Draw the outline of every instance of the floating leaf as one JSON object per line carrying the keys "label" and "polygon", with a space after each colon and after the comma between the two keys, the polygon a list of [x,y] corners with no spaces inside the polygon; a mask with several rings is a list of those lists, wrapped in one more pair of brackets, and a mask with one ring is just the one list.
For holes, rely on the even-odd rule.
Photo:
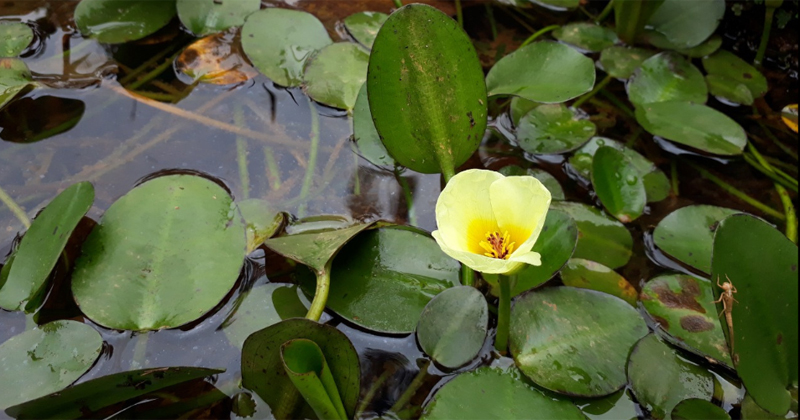
{"label": "floating leaf", "polygon": [[657,169],[652,172],[648,173],[643,177],[643,181],[646,192],[647,200],[649,203],[662,201],[669,196],[672,189],[672,185],[669,179],[664,172],[659,169]]}
{"label": "floating leaf", "polygon": [[177,15],[185,27],[196,36],[203,36],[224,31],[232,27],[242,26],[247,16],[260,9],[260,0],[177,0]]}
{"label": "floating leaf", "polygon": [[[663,52],[646,59],[634,73],[626,85],[629,100],[638,107],[658,102],[677,101],[693,102],[699,104],[706,103],[708,91],[703,75],[695,66],[678,54],[673,52]],[[707,0],[697,0],[702,2]]]}
{"label": "floating leaf", "polygon": [[563,189],[557,179],[545,170],[533,168],[524,169],[516,165],[508,165],[497,171],[505,176],[532,176],[540,181],[550,192],[553,200],[565,200],[565,197]]}
{"label": "floating leaf", "polygon": [[373,122],[369,106],[367,91],[367,84],[365,83],[361,88],[357,97],[353,111],[353,136],[360,156],[375,165],[390,168],[394,167],[395,163],[383,144]]}
{"label": "floating leaf", "polygon": [[[734,297],[739,301],[732,308],[734,336],[730,336],[725,320],[721,321],[732,348],[737,371],[749,393],[759,406],[774,414],[783,415],[790,409],[791,395],[787,389],[798,382],[798,274],[798,250],[796,245],[766,222],[748,215],[733,215],[722,221],[716,231],[714,238],[712,265],[712,279],[730,280],[738,292]],[[714,294],[717,300],[722,289],[714,286]],[[717,310],[723,310],[722,304],[718,304]]]}
{"label": "floating leaf", "polygon": [[[226,32],[207,36],[197,40],[188,46],[178,57],[175,62],[175,69],[189,77],[187,84],[198,82],[221,85],[241,83],[258,75],[257,70],[247,63],[242,54],[239,43],[234,41],[234,33]],[[226,1],[226,4],[235,4],[235,1]]]}
{"label": "floating leaf", "polygon": [[784,420],[786,416],[773,414],[765,410],[755,403],[750,394],[749,393],[744,396],[741,405],[741,418],[744,420]]}
{"label": "floating leaf", "polygon": [[225,370],[188,367],[165,367],[117,373],[84,382],[70,387],[63,390],[7,409],[5,414],[18,419],[75,419],[85,417],[97,417],[102,409],[118,403],[158,391],[171,386],[220,373]]}
{"label": "floating leaf", "polygon": [[350,43],[336,43],[324,47],[309,59],[306,64],[304,77],[306,93],[316,101],[337,108],[350,110],[354,107],[359,91],[366,80],[369,54],[356,44]]}
{"label": "floating leaf", "polygon": [[691,205],[674,211],[661,220],[653,232],[654,244],[667,254],[681,262],[697,269],[704,273],[710,273],[713,242],[714,233],[719,223],[728,216],[738,213],[736,210],[708,205]]}
{"label": "floating leaf", "polygon": [[540,103],[528,100],[524,98],[518,96],[514,96],[511,100],[510,107],[510,112],[514,126],[518,126],[521,118],[526,114],[532,110],[540,105]]}
{"label": "floating leaf", "polygon": [[790,104],[783,108],[781,112],[781,117],[784,123],[791,129],[797,133],[798,131],[798,104]]}
{"label": "floating leaf", "polygon": [[656,170],[655,165],[635,150],[618,141],[603,137],[593,137],[590,141],[580,148],[575,153],[569,160],[570,165],[582,176],[586,178],[591,178],[592,166],[593,159],[597,149],[604,146],[613,148],[623,153],[629,160],[632,166],[643,176]]}
{"label": "floating leaf", "polygon": [[386,13],[366,11],[353,14],[344,19],[344,25],[347,31],[357,41],[368,48],[372,48],[375,39],[381,27],[389,17]]}
{"label": "floating leaf", "polygon": [[18,95],[27,88],[34,85],[30,71],[27,66],[22,60],[15,58],[0,58],[0,109],[2,109]]}
{"label": "floating leaf", "polygon": [[23,238],[15,255],[14,263],[9,272],[6,284],[0,290],[0,307],[9,311],[22,310],[29,312],[36,310],[37,297],[45,292],[47,280],[51,272],[60,258],[73,231],[94,202],[94,188],[90,182],[82,182],[70,186],[52,200],[34,220]]}
{"label": "floating leaf", "polygon": [[320,349],[328,364],[348,417],[352,419],[360,388],[360,375],[359,358],[352,344],[346,336],[335,328],[306,319],[298,318],[283,321],[252,334],[244,343],[241,368],[243,381],[243,386],[257,393],[270,407],[273,415],[276,419],[315,418],[312,408],[302,399],[283,366],[280,351],[283,344],[291,340],[302,339],[313,341]]}
{"label": "floating leaf", "polygon": [[285,223],[286,217],[285,213],[271,211],[270,206],[265,200],[255,199],[249,199],[238,203],[238,206],[245,221],[246,226],[247,246],[247,253],[251,252],[263,244],[268,239],[275,235]]}
{"label": "floating leaf", "polygon": [[74,321],[67,320],[52,322],[14,336],[0,345],[0,381],[3,385],[3,391],[0,395],[0,410],[65,388],[89,370],[99,355],[103,345],[103,341],[99,333],[88,325]]}
{"label": "floating leaf", "polygon": [[305,12],[280,8],[268,8],[253,13],[247,18],[242,30],[241,41],[243,50],[254,66],[278,85],[292,87],[300,86],[306,60],[316,51],[332,43],[327,31],[319,20],[311,14]]}
{"label": "floating leaf", "polygon": [[742,127],[735,121],[724,114],[704,105],[685,102],[661,102],[648,104],[636,109],[636,118],[643,128],[654,135],[710,153],[720,155],[740,155],[747,142],[747,137]]}
{"label": "floating leaf", "polygon": [[650,417],[658,419],[670,418],[670,414],[675,406],[681,401],[691,398],[698,398],[708,401],[712,398],[714,387],[714,377],[707,371],[682,359],[677,353],[653,334],[649,334],[638,342],[631,352],[627,369],[630,386],[640,405],[650,412]]}
{"label": "floating leaf", "polygon": [[618,221],[606,215],[596,208],[581,203],[567,202],[552,202],[550,208],[565,211],[575,220],[578,228],[578,241],[573,258],[581,258],[595,261],[614,269],[624,266],[629,260],[632,254],[633,240],[631,234],[625,226]]}
{"label": "floating leaf", "polygon": [[563,283],[567,286],[595,290],[615,296],[625,301],[635,308],[638,295],[636,289],[623,277],[611,269],[601,264],[591,261],[583,259],[570,259],[560,273]]}
{"label": "floating leaf", "polygon": [[639,172],[632,164],[629,158],[622,152],[606,145],[598,149],[595,154],[592,167],[592,181],[596,194],[607,210],[619,220],[624,223],[629,223],[642,215],[647,201],[647,196],[642,177]]}
{"label": "floating leaf", "polygon": [[647,22],[652,16],[655,11],[660,7],[664,0],[621,0],[615,2],[613,5],[615,16],[616,31],[618,35],[626,44],[633,45],[637,40],[637,38],[644,29]]}
{"label": "floating leaf", "polygon": [[681,0],[664,0],[647,23],[647,27],[660,34],[670,43],[670,47],[683,49],[697,46],[714,33],[725,12],[725,0],[701,0],[688,2]]}
{"label": "floating leaf", "polygon": [[694,47],[685,49],[676,49],[676,51],[691,58],[703,58],[716,52],[722,46],[722,37],[715,34],[702,43]]}
{"label": "floating leaf", "polygon": [[763,96],[768,89],[767,79],[755,68],[731,52],[720,50],[714,54],[704,58],[703,63],[704,68],[708,74],[706,78],[712,95],[719,96],[734,102],[751,105],[754,99]]}
{"label": "floating leaf", "polygon": [[433,7],[420,4],[410,4],[394,12],[384,24],[375,41],[369,62],[368,91],[370,107],[375,125],[387,149],[399,164],[422,173],[452,173],[476,151],[483,137],[487,120],[487,101],[482,69],[470,39],[453,19]]}
{"label": "floating leaf", "polygon": [[[567,262],[574,252],[578,239],[578,229],[576,223],[566,212],[551,209],[547,214],[541,233],[532,250],[543,256],[541,266],[526,265],[518,272],[509,276],[511,298],[549,281]],[[492,287],[491,293],[499,297],[499,287],[498,276],[484,273],[483,277]]]}
{"label": "floating leaf", "polygon": [[189,175],[172,175],[155,178],[140,185],[112,204],[83,245],[81,257],[77,260],[72,279],[72,290],[76,302],[84,314],[96,322],[110,328],[132,330],[153,330],[176,327],[197,319],[217,305],[231,289],[239,276],[245,254],[245,232],[244,225],[230,195],[216,183],[205,178]]}
{"label": "floating leaf", "polygon": [[576,118],[574,111],[561,104],[545,104],[537,107],[521,118],[517,130],[517,140],[521,148],[529,153],[538,154],[551,154],[562,153],[576,149],[589,140],[596,133],[596,126],[589,120]]}
{"label": "floating leaf", "polygon": [[592,90],[596,76],[592,60],[569,46],[553,42],[544,41],[530,44],[500,59],[489,72],[486,79],[489,96],[502,95],[510,95],[519,96],[532,101],[543,103],[562,103]]}
{"label": "floating leaf", "polygon": [[102,43],[118,44],[143,38],[154,33],[166,25],[176,14],[176,0],[81,0],[75,9],[74,16],[75,24],[83,35],[93,37]]}
{"label": "floating leaf", "polygon": [[426,406],[420,420],[441,420],[460,419],[469,420],[500,419],[515,420],[584,419],[583,415],[572,403],[553,399],[525,383],[514,367],[507,371],[489,367],[481,367],[474,371],[462,373],[439,389]]}
{"label": "floating leaf", "polygon": [[294,339],[281,344],[280,354],[284,369],[288,377],[315,413],[319,419],[337,419],[344,420],[348,418],[339,393],[336,382],[327,363],[325,356],[319,346],[311,340],[303,339]]}
{"label": "floating leaf", "polygon": [[605,420],[634,419],[638,417],[640,411],[637,403],[634,402],[628,390],[620,390],[615,393],[605,397],[588,399],[573,399],[574,403],[578,406],[588,419],[593,420]]}
{"label": "floating leaf", "polygon": [[[425,235],[413,231],[395,228],[382,228],[362,233],[346,245],[334,260],[331,272],[331,287],[327,303],[328,308],[355,324],[374,331],[393,334],[408,334],[415,330],[421,312],[431,299],[444,290],[459,284],[459,264],[442,252],[434,240]],[[309,295],[313,290],[313,285],[302,281],[301,286]]]}
{"label": "floating leaf", "polygon": [[646,60],[654,55],[654,52],[645,49],[620,46],[612,46],[602,50],[599,60],[599,62],[603,69],[607,73],[611,76],[620,79],[628,79],[642,64]]}
{"label": "floating leaf", "polygon": [[557,39],[589,52],[598,52],[608,47],[612,46],[620,41],[614,31],[608,28],[591,23],[580,22],[582,23],[571,23],[560,27],[553,32],[553,36]]}
{"label": "floating leaf", "polygon": [[671,414],[672,420],[730,420],[728,413],[720,407],[708,401],[700,399],[693,398],[682,401],[672,410]]}
{"label": "floating leaf", "polygon": [[372,225],[370,224],[359,224],[339,229],[312,230],[270,239],[264,243],[267,247],[284,256],[299,262],[319,273],[328,271],[329,264],[343,246],[360,232]]}
{"label": "floating leaf", "polygon": [[470,286],[458,286],[446,290],[435,296],[426,306],[420,315],[420,319],[416,330],[418,342],[423,351],[437,363],[447,368],[454,369],[464,365],[474,359],[478,354],[486,340],[488,319],[488,309],[486,300],[478,290]]}
{"label": "floating leaf", "polygon": [[713,303],[714,298],[712,290],[713,284],[709,281],[686,275],[677,274],[660,276],[652,279],[645,284],[641,292],[641,299],[643,306],[663,331],[673,337],[670,341],[688,350],[714,359],[729,366],[733,366],[729,354],[729,350],[720,325],[718,314]]}
{"label": "floating leaf", "polygon": [[556,287],[533,291],[518,298],[512,308],[510,331],[510,351],[522,372],[537,384],[553,391],[573,396],[598,397],[610,394],[622,388],[626,383],[625,366],[630,348],[648,332],[646,324],[635,308],[620,299],[604,293],[569,287]]}
{"label": "floating leaf", "polygon": [[15,57],[27,49],[33,40],[33,31],[27,24],[20,22],[16,22],[0,21],[0,57]]}
{"label": "floating leaf", "polygon": [[290,318],[299,318],[304,317],[307,311],[307,306],[299,297],[299,291],[296,285],[269,283],[262,286],[257,286],[240,296],[241,302],[234,307],[224,322],[219,328],[223,330],[230,343],[238,348],[242,348],[243,343],[249,335],[259,330]]}

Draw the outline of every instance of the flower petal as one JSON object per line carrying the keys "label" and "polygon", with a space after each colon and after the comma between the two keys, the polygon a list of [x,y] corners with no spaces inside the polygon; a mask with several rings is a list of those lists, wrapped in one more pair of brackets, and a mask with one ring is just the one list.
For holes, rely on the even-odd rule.
{"label": "flower petal", "polygon": [[441,240],[440,244],[457,250],[466,251],[482,255],[485,251],[478,245],[484,240],[487,233],[495,230],[497,226],[490,200],[490,186],[495,182],[505,177],[495,171],[477,170],[467,170],[458,174],[451,179],[441,193],[436,203],[436,220]]}
{"label": "flower petal", "polygon": [[496,220],[501,231],[508,231],[516,245],[510,259],[529,252],[532,248],[542,229],[551,200],[551,195],[549,191],[539,180],[531,176],[510,176],[492,183],[490,189],[490,199]]}
{"label": "flower petal", "polygon": [[516,255],[512,254],[508,261],[519,262],[536,266],[541,266],[541,255],[536,252],[530,251],[526,253],[520,253]]}
{"label": "flower petal", "polygon": [[493,274],[506,274],[519,270],[526,262],[521,262],[492,258],[467,251],[453,249],[442,242],[440,231],[434,231],[432,235],[439,245],[442,250],[449,256],[459,261],[463,264],[474,270],[484,273]]}

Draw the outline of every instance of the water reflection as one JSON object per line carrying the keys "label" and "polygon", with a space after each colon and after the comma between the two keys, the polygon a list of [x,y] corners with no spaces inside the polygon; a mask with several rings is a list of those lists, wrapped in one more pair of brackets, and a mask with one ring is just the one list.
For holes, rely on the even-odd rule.
{"label": "water reflection", "polygon": [[32,143],[52,137],[65,132],[76,126],[85,112],[85,104],[79,100],[47,95],[35,97],[36,92],[32,92],[32,95],[12,102],[0,112],[0,139],[15,143]]}

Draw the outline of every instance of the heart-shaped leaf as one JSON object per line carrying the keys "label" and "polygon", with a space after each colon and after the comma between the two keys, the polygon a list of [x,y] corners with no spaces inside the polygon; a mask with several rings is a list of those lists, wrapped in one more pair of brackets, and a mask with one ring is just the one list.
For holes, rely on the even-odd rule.
{"label": "heart-shaped leaf", "polygon": [[646,59],[634,73],[626,85],[629,100],[638,107],[657,102],[677,101],[692,102],[698,104],[703,104],[707,101],[708,90],[703,75],[695,66],[678,54],[673,52],[663,52]]}
{"label": "heart-shaped leaf", "polygon": [[236,0],[232,1],[206,0],[177,0],[177,15],[185,27],[196,36],[203,36],[214,33],[224,31],[229,28],[243,25],[246,17],[260,8],[260,0]]}
{"label": "heart-shaped leaf", "polygon": [[557,39],[572,45],[582,50],[590,52],[599,52],[606,48],[612,46],[620,41],[614,31],[608,28],[590,23],[581,22],[579,23],[571,23],[558,28],[553,32],[553,36]]}
{"label": "heart-shaped leaf", "polygon": [[562,153],[576,149],[588,141],[596,133],[596,126],[591,121],[584,119],[578,119],[573,111],[562,104],[545,104],[537,107],[521,118],[517,130],[517,140],[521,148],[529,153],[538,154],[551,154]]}
{"label": "heart-shaped leaf", "polygon": [[0,58],[0,111],[18,95],[27,88],[36,84],[32,80],[32,75],[26,64],[22,60],[15,58]]}
{"label": "heart-shaped leaf", "polygon": [[270,239],[264,242],[266,246],[276,252],[286,257],[301,263],[319,273],[327,271],[328,265],[343,246],[360,232],[372,225],[370,224],[359,224],[339,229],[314,230]]}
{"label": "heart-shaped leaf", "polygon": [[532,101],[543,103],[561,103],[590,91],[594,86],[596,74],[592,60],[569,46],[553,42],[544,41],[530,44],[500,59],[489,72],[486,78],[486,84],[490,96],[503,95],[519,96]]}
{"label": "heart-shaped leaf", "polygon": [[696,420],[700,419],[709,420],[730,420],[730,415],[724,409],[705,400],[693,398],[682,401],[672,410],[671,414],[672,420]]}
{"label": "heart-shaped leaf", "polygon": [[381,27],[385,22],[389,16],[383,13],[366,11],[353,14],[344,19],[343,23],[349,34],[357,41],[368,48],[372,48],[375,39]]}
{"label": "heart-shaped leaf", "polygon": [[762,96],[768,89],[767,79],[755,68],[731,52],[722,50],[703,59],[703,66],[708,74],[706,77],[711,94],[742,104],[751,105],[754,99]]}
{"label": "heart-shaped leaf", "polygon": [[595,290],[615,296],[625,301],[635,308],[638,295],[636,289],[623,277],[611,269],[601,264],[591,261],[583,259],[570,259],[560,273],[562,281],[567,286]]}
{"label": "heart-shaped leaf", "polygon": [[598,262],[613,269],[624,266],[629,260],[632,254],[633,240],[631,234],[625,226],[617,220],[606,215],[596,208],[581,203],[567,202],[552,202],[551,208],[561,210],[569,214],[576,222],[579,234],[578,241],[573,258],[581,258]]}
{"label": "heart-shaped leaf", "polygon": [[474,153],[483,137],[487,120],[487,101],[482,69],[470,39],[452,18],[432,7],[420,4],[410,4],[394,12],[384,24],[375,40],[369,62],[368,85],[369,102],[375,126],[390,154],[401,165],[422,173],[444,173],[447,178]]}
{"label": "heart-shaped leaf", "polygon": [[488,309],[486,300],[478,290],[469,286],[459,286],[444,290],[429,302],[421,313],[416,332],[418,341],[423,351],[437,363],[447,368],[454,369],[464,365],[475,358],[486,340],[488,319]]}
{"label": "heart-shaped leaf", "polygon": [[620,79],[628,79],[642,64],[646,60],[655,54],[654,52],[645,49],[619,46],[611,46],[602,50],[599,62],[603,69],[607,73],[611,76]]}
{"label": "heart-shaped leaf", "polygon": [[26,49],[30,45],[33,40],[33,31],[27,24],[20,22],[12,22],[2,21],[0,24],[0,57],[16,57]]}
{"label": "heart-shaped leaf", "polygon": [[117,44],[140,39],[152,34],[166,25],[176,15],[176,0],[81,0],[75,9],[74,16],[75,24],[83,35],[92,37],[103,43]]}
{"label": "heart-shaped leaf", "polygon": [[306,93],[317,102],[340,109],[352,110],[355,105],[359,91],[366,80],[369,55],[363,48],[354,43],[344,42],[329,45],[321,49],[308,60],[305,66],[304,80]]}
{"label": "heart-shaped leaf", "polygon": [[389,154],[382,142],[373,121],[369,106],[367,91],[367,84],[365,83],[361,88],[357,97],[353,111],[353,136],[359,155],[368,161],[377,166],[389,168],[393,168],[395,164],[394,160]]}
{"label": "heart-shaped leaf", "polygon": [[715,31],[725,12],[725,0],[700,0],[688,2],[681,0],[664,0],[648,21],[647,27],[663,36],[670,43],[669,48],[690,48],[698,45],[704,41]]}
{"label": "heart-shaped leaf", "polygon": [[632,165],[631,161],[623,152],[611,147],[603,146],[596,151],[592,166],[592,181],[596,194],[607,210],[619,220],[624,223],[629,223],[642,215],[647,201],[647,196],[642,177],[637,169]]}
{"label": "heart-shaped leaf", "polygon": [[622,388],[626,384],[625,366],[630,348],[648,332],[646,324],[635,308],[620,299],[601,292],[569,287],[556,287],[532,291],[517,299],[512,309],[510,331],[510,351],[522,372],[537,384],[553,391],[574,396],[598,397],[610,394]]}

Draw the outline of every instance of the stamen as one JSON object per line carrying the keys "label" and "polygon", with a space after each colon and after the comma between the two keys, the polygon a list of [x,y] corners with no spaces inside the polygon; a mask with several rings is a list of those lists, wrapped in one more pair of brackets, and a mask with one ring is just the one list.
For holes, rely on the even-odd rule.
{"label": "stamen", "polygon": [[504,259],[508,259],[514,249],[515,243],[511,241],[508,231],[503,231],[502,235],[497,231],[492,232],[487,232],[485,241],[481,241],[479,244],[483,249],[487,251],[484,255],[493,258]]}

